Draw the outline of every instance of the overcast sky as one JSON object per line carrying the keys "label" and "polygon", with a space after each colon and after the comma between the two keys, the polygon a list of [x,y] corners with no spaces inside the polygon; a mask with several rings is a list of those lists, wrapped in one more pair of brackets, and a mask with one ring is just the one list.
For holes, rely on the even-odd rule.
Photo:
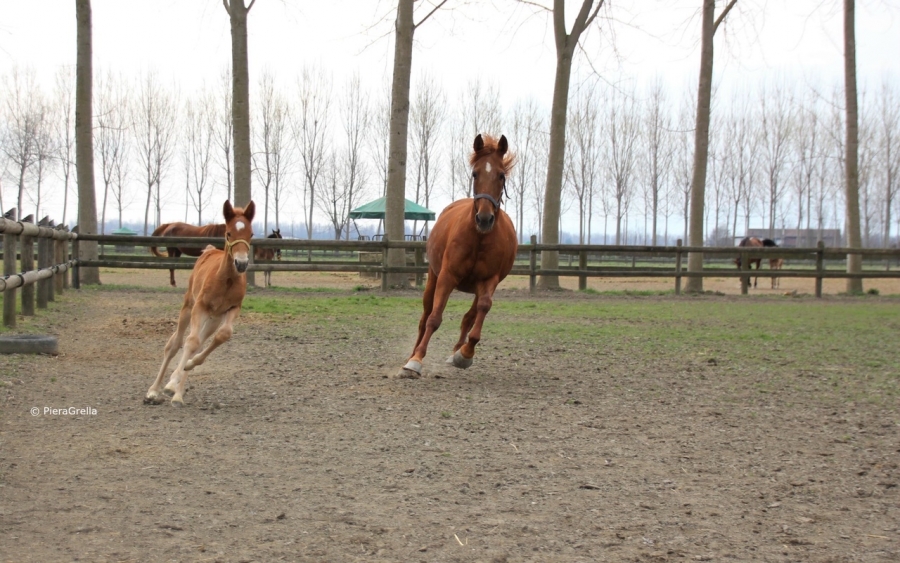
{"label": "overcast sky", "polygon": [[[556,62],[549,14],[511,0],[451,0],[416,32],[413,76],[426,70],[438,78],[451,98],[464,95],[466,84],[476,78],[499,85],[502,105],[509,106],[519,97],[531,95],[549,108]],[[304,64],[320,64],[332,70],[336,85],[356,70],[372,90],[389,81],[392,62],[393,3],[387,0],[258,0],[248,16],[251,82],[263,68],[270,68],[288,88]],[[230,61],[229,20],[220,0],[92,0],[95,70],[110,69],[132,77],[151,67],[187,92],[214,81]],[[740,0],[716,44],[717,81],[723,89],[742,87],[776,74],[796,82],[839,83],[842,79],[841,0]],[[575,63],[582,75],[590,72],[586,60],[608,81],[644,83],[659,74],[680,97],[683,91],[696,89],[701,0],[613,1],[601,26],[592,29]],[[73,0],[0,0],[0,76],[16,65],[33,67],[43,83],[50,84],[58,66],[75,64],[75,17]],[[862,82],[876,86],[886,75],[895,81],[900,75],[900,6],[893,0],[861,0],[857,2],[858,67]],[[568,20],[573,18],[581,1],[568,0]],[[4,197],[8,202],[13,189],[4,182]],[[418,6],[417,21],[427,8]]]}

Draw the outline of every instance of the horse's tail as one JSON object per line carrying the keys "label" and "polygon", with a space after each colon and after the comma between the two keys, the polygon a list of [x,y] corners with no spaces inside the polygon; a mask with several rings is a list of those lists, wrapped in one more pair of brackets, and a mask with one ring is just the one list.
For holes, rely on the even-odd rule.
{"label": "horse's tail", "polygon": [[[162,236],[162,234],[172,223],[165,223],[167,224],[162,224],[154,230],[151,236]],[[148,249],[154,256],[159,257],[168,257],[168,253],[159,251],[156,246],[152,246]]]}
{"label": "horse's tail", "polygon": [[777,247],[778,245],[774,240],[767,238],[763,238],[762,241],[764,247]]}

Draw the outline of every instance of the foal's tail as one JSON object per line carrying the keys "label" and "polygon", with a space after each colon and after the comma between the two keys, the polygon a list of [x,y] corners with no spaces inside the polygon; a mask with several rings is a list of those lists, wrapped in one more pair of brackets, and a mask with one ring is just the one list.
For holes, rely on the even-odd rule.
{"label": "foal's tail", "polygon": [[[162,224],[154,230],[151,236],[162,236],[163,232],[172,224],[167,222],[166,224]],[[148,249],[154,256],[159,257],[168,257],[168,253],[164,251],[159,251],[156,247],[152,246]]]}

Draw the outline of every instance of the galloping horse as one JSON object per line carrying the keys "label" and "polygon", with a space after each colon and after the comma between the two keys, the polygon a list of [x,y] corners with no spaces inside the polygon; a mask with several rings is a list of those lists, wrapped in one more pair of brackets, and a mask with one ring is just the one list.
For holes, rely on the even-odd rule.
{"label": "galloping horse", "polygon": [[[238,317],[246,290],[246,271],[249,265],[250,243],[255,205],[252,200],[244,209],[232,207],[230,201],[226,201],[223,208],[225,219],[225,250],[217,249],[211,245],[207,246],[196,263],[189,279],[188,286],[179,315],[176,331],[167,341],[161,368],[153,384],[147,393],[144,403],[157,404],[163,400],[160,390],[168,365],[183,344],[184,350],[178,364],[164,390],[173,394],[171,402],[172,406],[183,406],[183,395],[187,377],[186,372],[203,363],[212,351],[231,338],[233,321]],[[214,333],[213,339],[201,352],[196,352]],[[191,332],[184,338],[189,324]]]}
{"label": "galloping horse", "polygon": [[[205,237],[221,237],[225,235],[226,224],[212,224],[200,227],[180,222],[161,224],[152,234],[152,236]],[[150,252],[157,257],[179,257],[182,255],[199,257],[205,250],[198,247],[167,247],[167,252],[163,253],[159,252],[156,247],[149,247]],[[170,269],[170,283],[172,287],[176,287],[176,283],[174,273],[174,269]]]}
{"label": "galloping horse", "polygon": [[443,311],[453,290],[476,294],[471,306],[462,319],[460,337],[446,363],[464,369],[472,365],[476,344],[480,341],[483,322],[492,305],[492,296],[497,286],[511,270],[517,253],[517,236],[510,218],[501,208],[506,178],[514,163],[514,156],[508,153],[508,140],[502,135],[498,141],[490,137],[477,135],[469,161],[472,168],[472,189],[474,197],[456,201],[445,208],[436,222],[427,242],[429,269],[423,300],[423,313],[418,324],[418,336],[412,355],[398,374],[399,377],[416,378],[421,377],[422,365],[431,336],[441,325]]}
{"label": "galloping horse", "polygon": [[[777,243],[771,239],[765,238],[761,239],[754,237],[746,237],[741,240],[738,246],[743,247],[759,248],[766,247],[778,247]],[[761,268],[762,258],[752,256],[748,258],[748,269],[752,270],[753,264],[756,263],[757,271]],[[742,263],[741,258],[739,255],[734,261],[738,269],[741,269]],[[753,288],[757,287],[758,278],[754,278]],[[770,260],[770,268],[771,268],[773,260]]]}
{"label": "galloping horse", "polygon": [[[281,260],[281,248],[264,247],[266,248],[255,247],[254,252],[254,260],[272,260],[274,259]],[[271,286],[271,270],[264,270],[264,287],[268,287]],[[265,238],[269,239],[283,239],[279,229],[273,229],[272,233]]]}

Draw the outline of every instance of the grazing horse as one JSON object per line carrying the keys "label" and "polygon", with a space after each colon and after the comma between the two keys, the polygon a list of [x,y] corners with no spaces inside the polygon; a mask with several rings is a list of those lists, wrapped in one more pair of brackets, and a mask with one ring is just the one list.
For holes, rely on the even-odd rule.
{"label": "grazing horse", "polygon": [[[212,224],[200,227],[180,222],[161,224],[152,234],[152,236],[205,237],[221,237],[225,235],[226,224]],[[150,252],[157,257],[179,257],[183,255],[199,257],[205,250],[198,247],[167,247],[166,253],[162,253],[155,247],[149,247]],[[172,287],[176,287],[176,283],[174,273],[174,269],[170,269],[170,283]]]}
{"label": "grazing horse", "polygon": [[[767,238],[746,237],[741,240],[738,246],[741,247],[759,248],[768,247],[778,247],[777,243],[771,239]],[[761,268],[762,258],[752,256],[748,258],[748,269],[752,270],[753,265],[755,262],[757,271]],[[738,269],[741,269],[742,263],[741,258],[739,255],[734,261]],[[757,287],[758,278],[754,278],[753,288]],[[771,264],[772,260],[770,260],[770,268]]]}
{"label": "grazing horse", "polygon": [[[246,273],[249,263],[252,232],[252,221],[256,206],[252,200],[244,209],[232,207],[230,201],[226,201],[223,208],[225,219],[225,249],[221,250],[209,245],[198,259],[190,276],[175,332],[166,343],[163,362],[155,381],[148,391],[144,403],[155,404],[162,402],[161,385],[169,364],[183,344],[184,350],[178,364],[164,390],[173,394],[171,402],[172,406],[183,406],[183,396],[187,377],[186,372],[203,363],[212,351],[231,338],[233,321],[238,317],[246,290]],[[197,352],[210,336],[214,337],[202,351]],[[190,324],[190,332],[185,340],[184,336]]]}
{"label": "grazing horse", "polygon": [[447,363],[459,368],[467,368],[472,364],[476,345],[480,341],[483,322],[492,305],[492,296],[497,286],[511,270],[517,254],[517,236],[510,218],[501,208],[506,178],[514,163],[514,156],[508,152],[508,140],[502,135],[498,141],[490,137],[477,135],[469,161],[472,168],[472,191],[474,197],[453,202],[444,209],[434,226],[427,243],[429,270],[423,298],[423,313],[418,324],[418,335],[412,355],[398,374],[399,377],[416,378],[421,377],[422,365],[431,336],[441,325],[443,311],[450,295],[454,289],[475,295],[472,305],[462,319],[460,336]]}
{"label": "grazing horse", "polygon": [[[266,247],[262,248],[258,247],[254,249],[254,261],[263,260],[272,260],[274,259],[281,260],[281,249],[279,248]],[[271,286],[271,270],[264,270],[264,287],[268,287]],[[279,229],[274,229],[271,234],[265,237],[269,239],[283,239]]]}

